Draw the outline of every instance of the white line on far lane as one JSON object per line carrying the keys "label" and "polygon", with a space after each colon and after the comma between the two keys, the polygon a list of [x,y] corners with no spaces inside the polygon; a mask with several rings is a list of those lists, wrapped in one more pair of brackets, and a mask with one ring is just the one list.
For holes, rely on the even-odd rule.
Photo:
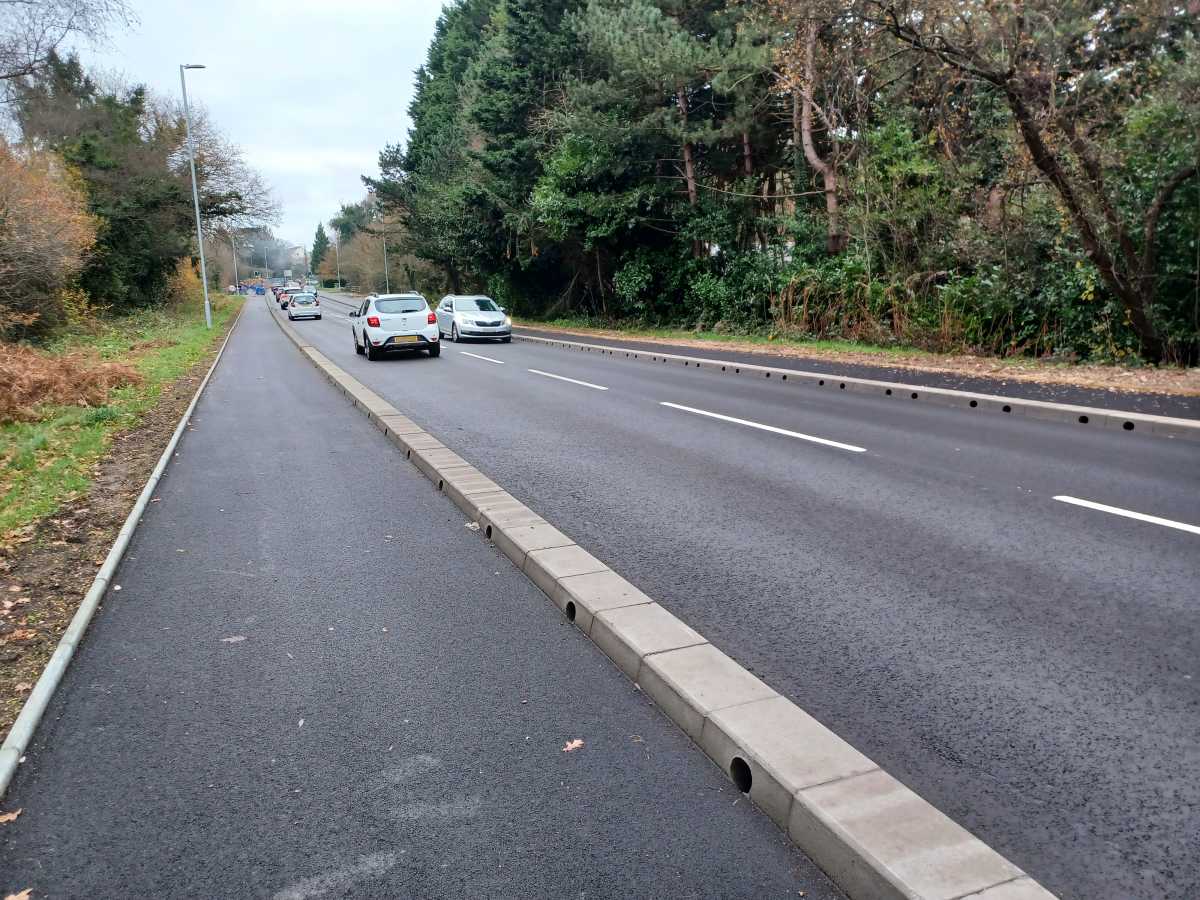
{"label": "white line on far lane", "polygon": [[550,373],[532,368],[527,370],[528,372],[550,378],[583,386],[593,389],[603,391],[608,391],[607,387]]}
{"label": "white line on far lane", "polygon": [[497,364],[504,364],[504,361],[466,351],[460,351],[458,353],[471,357]]}
{"label": "white line on far lane", "polygon": [[867,452],[865,448],[805,434],[751,421],[690,407],[668,402],[659,402],[663,406],[757,429],[856,453]]}
{"label": "white line on far lane", "polygon": [[1192,525],[1151,515],[1141,513],[1065,495],[1058,495],[1053,497],[1054,500],[1123,517],[1176,529],[1191,533],[1200,535],[1200,526]]}

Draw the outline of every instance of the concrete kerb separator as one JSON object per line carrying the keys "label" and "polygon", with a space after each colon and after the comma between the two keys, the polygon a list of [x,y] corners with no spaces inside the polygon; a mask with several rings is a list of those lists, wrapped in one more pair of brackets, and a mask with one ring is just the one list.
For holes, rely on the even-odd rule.
{"label": "concrete kerb separator", "polygon": [[130,511],[95,578],[26,701],[0,749],[0,799],[4,796],[42,717],[102,600],[104,595],[153,494],[175,450],[199,400],[219,362],[245,308],[243,304],[222,345],[181,418],[150,476]]}
{"label": "concrete kerb separator", "polygon": [[721,360],[539,337],[514,332],[512,339],[619,358],[652,363],[680,364],[685,367],[728,375],[758,377],[795,385],[804,385],[848,391],[897,400],[920,401],[971,411],[993,412],[1030,418],[1196,441],[1200,441],[1200,420],[1195,420],[969,392],[965,391],[826,374]]}
{"label": "concrete kerb separator", "polygon": [[408,458],[630,678],[806,853],[851,897],[866,900],[1042,900],[1054,896],[1008,860],[962,828],[721,651],[703,637],[332,362],[277,315],[271,314],[285,334]]}

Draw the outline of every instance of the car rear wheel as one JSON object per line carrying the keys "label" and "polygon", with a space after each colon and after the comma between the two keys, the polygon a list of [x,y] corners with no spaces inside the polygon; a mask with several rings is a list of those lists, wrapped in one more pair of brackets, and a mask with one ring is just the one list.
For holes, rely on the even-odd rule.
{"label": "car rear wheel", "polygon": [[429,346],[428,351],[430,357],[436,357],[440,356],[441,351],[441,347],[440,343],[434,343]]}
{"label": "car rear wheel", "polygon": [[364,351],[362,347],[359,344],[357,339],[352,332],[352,337],[354,341],[354,347],[356,355],[363,355]]}
{"label": "car rear wheel", "polygon": [[378,359],[378,354],[375,348],[370,343],[364,333],[364,353],[367,359],[371,361],[374,361]]}

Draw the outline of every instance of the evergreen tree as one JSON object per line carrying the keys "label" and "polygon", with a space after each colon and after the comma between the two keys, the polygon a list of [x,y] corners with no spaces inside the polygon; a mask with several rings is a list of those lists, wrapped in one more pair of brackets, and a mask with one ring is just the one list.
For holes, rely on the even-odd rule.
{"label": "evergreen tree", "polygon": [[311,272],[317,272],[331,245],[322,223],[319,223],[316,230],[314,241],[311,252],[309,264]]}

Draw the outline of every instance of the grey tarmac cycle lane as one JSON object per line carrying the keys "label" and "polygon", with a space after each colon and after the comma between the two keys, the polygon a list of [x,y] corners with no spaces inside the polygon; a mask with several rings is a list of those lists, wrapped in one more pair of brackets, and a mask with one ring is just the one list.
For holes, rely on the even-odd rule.
{"label": "grey tarmac cycle lane", "polygon": [[284,340],[262,304],[249,304],[115,580],[123,589],[109,596],[54,700],[2,807],[24,812],[0,831],[0,892],[32,888],[34,897],[439,897],[444,896],[839,897],[837,890],[496,550],[464,526],[463,517]]}

